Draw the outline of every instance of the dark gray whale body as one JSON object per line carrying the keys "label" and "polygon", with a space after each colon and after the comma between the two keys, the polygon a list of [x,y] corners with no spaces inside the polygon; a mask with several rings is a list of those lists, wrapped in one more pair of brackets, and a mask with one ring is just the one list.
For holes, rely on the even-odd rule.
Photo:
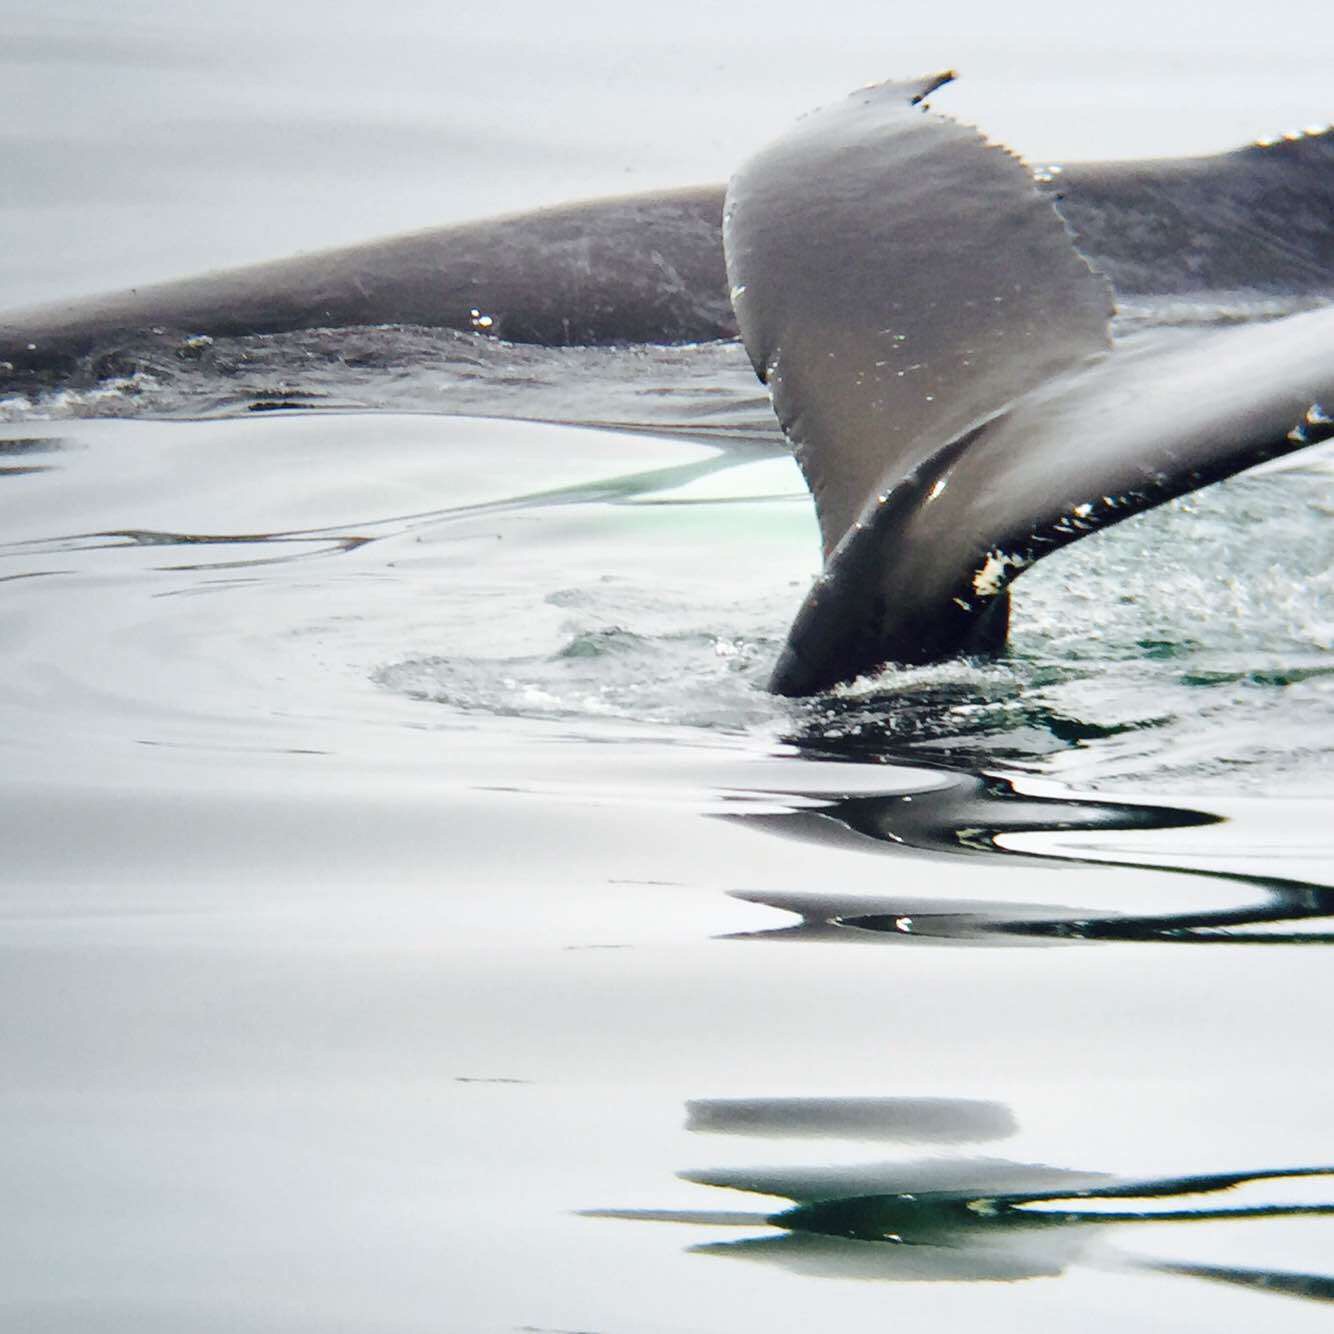
{"label": "dark gray whale body", "polygon": [[395,324],[459,329],[516,342],[555,345],[591,345],[646,342],[680,343],[736,336],[736,326],[727,293],[721,238],[722,189],[704,187],[660,194],[580,203],[507,218],[427,230],[364,244],[0,316],[0,358],[20,370],[58,369],[148,332],[216,337]]}
{"label": "dark gray whale body", "polygon": [[[1311,133],[1199,160],[1068,165],[1031,172],[1005,150],[921,104],[949,76],[876,86],[809,116],[739,170],[729,186],[602,201],[434,231],[0,317],[0,359],[14,375],[56,376],[145,337],[229,336],[398,324],[454,329],[513,342],[567,346],[743,339],[811,487],[822,532],[826,569],[796,619],[770,685],[781,694],[811,694],[889,662],[922,663],[1004,645],[1010,581],[1044,554],[1154,505],[1334,433],[1334,133]],[[1112,340],[1114,309],[1166,300],[1269,318]]]}

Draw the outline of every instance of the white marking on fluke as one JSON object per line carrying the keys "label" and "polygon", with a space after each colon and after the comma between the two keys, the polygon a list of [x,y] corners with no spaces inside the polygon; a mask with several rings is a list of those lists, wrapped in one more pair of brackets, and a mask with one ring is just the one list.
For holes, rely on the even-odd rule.
{"label": "white marking on fluke", "polygon": [[994,548],[987,556],[982,566],[975,574],[972,581],[974,591],[981,597],[993,597],[1001,591],[1011,574],[1020,572],[1033,562],[1021,554],[1008,553]]}

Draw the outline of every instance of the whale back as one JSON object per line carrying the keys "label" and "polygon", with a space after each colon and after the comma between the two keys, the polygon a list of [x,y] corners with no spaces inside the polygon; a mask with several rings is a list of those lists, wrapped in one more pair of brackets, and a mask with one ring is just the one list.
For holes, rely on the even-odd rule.
{"label": "whale back", "polygon": [[1290,134],[1209,157],[1136,161],[1074,163],[1041,171],[1038,179],[1069,225],[1079,247],[1113,283],[1119,298],[1206,297],[1218,303],[1230,298],[1333,299],[1334,284],[1334,131],[1323,129]]}
{"label": "whale back", "polygon": [[0,360],[20,369],[65,369],[81,357],[139,339],[148,333],[224,337],[394,324],[455,329],[510,341],[555,346],[708,340],[736,335],[719,241],[722,205],[720,190],[704,187],[572,204],[509,217],[424,230],[386,239],[0,315]]}

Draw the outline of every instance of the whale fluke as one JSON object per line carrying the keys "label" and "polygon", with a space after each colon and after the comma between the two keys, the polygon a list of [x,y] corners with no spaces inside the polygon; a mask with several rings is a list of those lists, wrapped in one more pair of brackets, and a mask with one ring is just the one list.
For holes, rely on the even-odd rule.
{"label": "whale fluke", "polygon": [[824,545],[825,569],[794,623],[770,684],[780,694],[810,694],[888,662],[923,663],[1004,644],[1010,581],[1042,555],[1091,532],[1269,458],[1329,437],[1334,399],[1334,306],[1259,325],[1111,344],[1112,291],[1081,255],[1066,224],[1023,164],[972,129],[914,106],[920,84],[875,86],[810,116],[744,166],[729,185],[724,214],[725,255],[742,336],[811,486]]}
{"label": "whale fluke", "polygon": [[903,474],[925,462],[941,446],[1005,407],[1019,394],[1110,349],[1111,291],[1075,251],[1064,225],[1020,161],[969,127],[916,109],[923,84],[881,84],[805,117],[783,138],[747,163],[729,184],[724,211],[724,244],[734,308],[752,362],[771,390],[776,412],[813,492],[826,558],[857,519],[891,463]]}

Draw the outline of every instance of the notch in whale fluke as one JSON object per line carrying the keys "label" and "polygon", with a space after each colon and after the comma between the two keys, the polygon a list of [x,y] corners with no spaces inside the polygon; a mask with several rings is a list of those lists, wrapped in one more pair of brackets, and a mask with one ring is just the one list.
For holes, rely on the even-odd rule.
{"label": "notch in whale fluke", "polygon": [[909,106],[918,106],[929,96],[942,87],[956,80],[959,76],[955,70],[949,69],[916,80],[903,82],[887,81],[876,84],[869,85],[867,90],[889,99],[906,100]]}
{"label": "notch in whale fluke", "polygon": [[812,114],[741,168],[728,187],[723,241],[740,330],[813,493],[826,567],[794,623],[770,686],[781,694],[810,694],[889,662],[923,663],[1004,645],[1009,582],[1036,560],[1070,541],[1259,462],[1328,437],[1334,393],[1334,305],[1269,324],[1202,334],[1163,353],[1116,349],[1110,336],[1113,290],[1082,256],[1053,201],[1018,158],[951,119],[914,109],[944,77],[881,85]]}

